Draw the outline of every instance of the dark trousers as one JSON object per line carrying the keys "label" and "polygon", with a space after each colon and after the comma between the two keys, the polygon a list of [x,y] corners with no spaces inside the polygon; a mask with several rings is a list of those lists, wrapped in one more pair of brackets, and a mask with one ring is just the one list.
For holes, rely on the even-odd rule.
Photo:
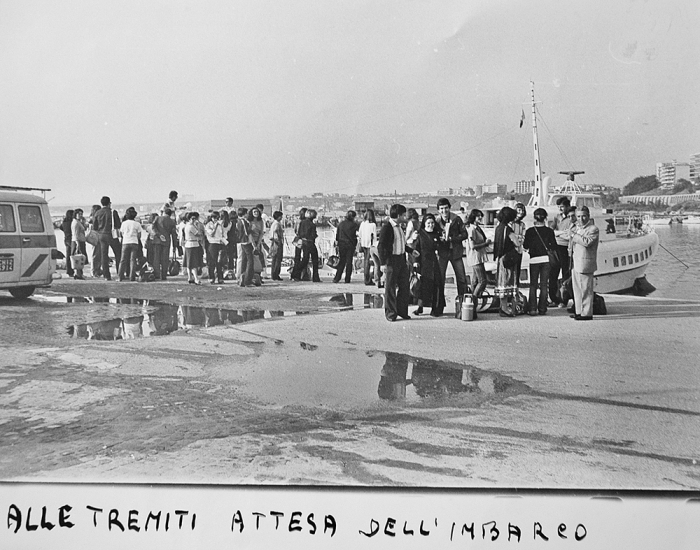
{"label": "dark trousers", "polygon": [[102,274],[106,280],[111,280],[111,277],[109,265],[109,249],[112,239],[110,234],[99,234],[99,241],[98,245],[99,251],[99,263]]}
{"label": "dark trousers", "polygon": [[[530,277],[530,281],[528,307],[528,312],[533,312],[537,311],[544,314],[547,310],[547,305],[548,287],[551,269],[549,262],[545,263],[529,263]],[[539,288],[539,301],[537,297],[537,291]]]}
{"label": "dark trousers", "polygon": [[121,259],[118,268],[118,276],[120,281],[128,278],[132,281],[136,281],[136,272],[137,260],[140,254],[139,244],[122,244]]}
{"label": "dark trousers", "polygon": [[166,280],[169,257],[168,258],[169,246],[153,244],[153,261],[154,275],[156,280]]}
{"label": "dark trousers", "polygon": [[238,259],[240,264],[240,271],[238,274],[240,286],[247,286],[253,284],[254,272],[254,261],[253,254],[254,248],[251,243],[246,243],[241,245],[241,255]]}
{"label": "dark trousers", "polygon": [[280,275],[283,256],[284,251],[282,243],[272,243],[270,248],[271,262],[271,278],[274,280],[280,279]]}
{"label": "dark trousers", "polygon": [[225,248],[226,256],[226,266],[228,270],[232,270],[235,272],[236,267],[237,255],[237,244],[235,240],[232,240],[229,233],[228,242]]}
{"label": "dark trousers", "polygon": [[556,250],[560,265],[550,269],[549,284],[548,290],[550,301],[557,304],[560,300],[557,298],[559,274],[561,270],[561,279],[563,280],[568,279],[571,275],[569,254],[568,253],[568,248],[569,247],[557,244]]}
{"label": "dark trousers", "polygon": [[119,239],[111,238],[109,245],[113,252],[115,257],[115,267],[119,266],[121,262],[121,243]]}
{"label": "dark trousers", "polygon": [[318,249],[317,248],[315,242],[309,242],[305,241],[302,246],[301,259],[299,263],[295,264],[292,276],[293,279],[300,279],[311,259],[312,265],[312,281],[316,282],[320,282],[318,267],[319,263]]}
{"label": "dark trousers", "polygon": [[464,296],[467,292],[467,287],[466,274],[462,258],[450,259],[449,258],[448,254],[439,254],[438,259],[442,280],[445,281],[446,277],[446,272],[448,263],[451,263],[455,274],[458,296]]}
{"label": "dark trousers", "polygon": [[66,246],[66,274],[70,277],[72,277],[75,272],[73,270],[73,264],[72,264],[70,259],[71,243],[64,243]]}
{"label": "dark trousers", "polygon": [[338,243],[339,255],[339,263],[337,267],[334,282],[339,282],[342,276],[343,271],[345,270],[345,282],[350,283],[353,269],[355,245],[347,243]]}
{"label": "dark trousers", "polygon": [[407,317],[410,298],[409,287],[409,272],[405,254],[393,255],[389,258],[385,267],[385,315],[388,320],[395,320],[398,316]]}
{"label": "dark trousers", "polygon": [[223,270],[225,258],[225,245],[218,243],[208,243],[208,252],[211,262],[207,264],[208,269],[209,279],[213,281],[216,279],[218,281],[223,281]]}

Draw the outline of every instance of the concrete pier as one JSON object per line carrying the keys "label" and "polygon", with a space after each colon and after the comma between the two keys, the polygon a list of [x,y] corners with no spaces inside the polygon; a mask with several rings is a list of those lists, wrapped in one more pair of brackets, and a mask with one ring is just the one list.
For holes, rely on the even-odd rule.
{"label": "concrete pier", "polygon": [[[385,321],[379,289],[355,282],[349,284],[266,282],[259,288],[241,288],[233,284],[193,286],[180,277],[162,283],[145,283],[57,280],[51,289],[24,303],[0,296],[3,321],[0,325],[0,458],[4,479],[29,480],[275,484],[329,484],[377,486],[700,489],[700,378],[698,374],[700,302],[607,295],[608,316],[577,323],[562,309],[551,309],[546,316],[505,318],[486,313],[473,322],[458,321],[450,314],[438,319],[426,315],[394,323]],[[180,318],[181,328],[167,335],[105,341],[84,339],[79,327],[110,319],[134,319],[158,308],[154,301],[200,308],[208,329]],[[112,297],[130,300],[66,303],[65,296]],[[262,319],[237,323],[244,311],[257,311]],[[454,284],[447,287],[448,302],[455,297]],[[232,311],[224,325],[219,310]]]}

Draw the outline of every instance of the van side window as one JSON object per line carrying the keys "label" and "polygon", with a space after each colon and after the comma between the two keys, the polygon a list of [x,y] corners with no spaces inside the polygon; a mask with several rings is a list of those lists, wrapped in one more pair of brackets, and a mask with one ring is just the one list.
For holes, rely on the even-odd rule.
{"label": "van side window", "polygon": [[12,205],[0,205],[0,232],[12,232],[16,231],[15,219],[13,210]]}
{"label": "van side window", "polygon": [[18,206],[20,225],[22,232],[33,233],[44,233],[44,226],[40,206],[21,205]]}

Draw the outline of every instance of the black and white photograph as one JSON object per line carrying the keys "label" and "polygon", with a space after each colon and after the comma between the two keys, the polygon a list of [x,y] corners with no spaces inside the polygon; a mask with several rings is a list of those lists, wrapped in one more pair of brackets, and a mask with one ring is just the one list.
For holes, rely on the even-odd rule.
{"label": "black and white photograph", "polygon": [[[696,498],[700,493],[700,40],[700,5],[694,0],[542,0],[214,1],[0,0],[0,470],[5,524],[30,528],[25,509],[8,507],[13,490],[82,486],[169,487],[305,490],[324,489],[323,498],[358,500],[358,491],[396,491],[408,497],[426,489],[436,499],[475,492],[552,491]],[[254,520],[242,513],[227,526],[253,529]],[[313,530],[330,531],[332,521],[318,511]],[[569,542],[587,530],[568,523]],[[32,522],[47,522],[37,501]]]}

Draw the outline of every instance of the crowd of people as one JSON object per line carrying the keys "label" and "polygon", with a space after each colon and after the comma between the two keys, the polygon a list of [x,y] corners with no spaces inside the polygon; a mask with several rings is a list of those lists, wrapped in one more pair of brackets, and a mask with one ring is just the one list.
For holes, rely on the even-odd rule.
{"label": "crowd of people", "polygon": [[[443,316],[446,305],[445,282],[448,264],[453,269],[459,300],[468,295],[478,305],[488,283],[486,265],[492,252],[496,264],[495,295],[500,299],[500,316],[513,317],[520,313],[544,316],[550,306],[566,307],[568,299],[559,292],[559,279],[571,282],[574,303],[568,310],[576,320],[592,319],[593,285],[599,235],[586,206],[577,210],[564,196],[557,201],[559,212],[549,224],[547,211],[538,207],[526,222],[527,210],[522,203],[499,209],[493,240],[487,237],[482,227],[484,215],[480,210],[453,212],[448,198],[439,198],[436,212],[422,215],[397,203],[391,206],[388,220],[380,225],[373,209],[366,210],[359,224],[356,211],[350,210],[335,229],[334,281],[351,283],[356,254],[362,254],[364,284],[384,288],[386,320],[410,319],[408,308],[412,303],[418,306],[412,313],[419,316],[429,309],[431,317]],[[197,211],[176,211],[177,191],[172,191],[159,214],[152,214],[145,227],[138,221],[135,207],[128,208],[122,217],[111,207],[110,197],[104,196],[86,220],[82,209],[68,210],[61,226],[65,236],[67,275],[84,280],[83,265],[91,265],[92,276],[111,280],[109,251],[114,252],[117,280],[142,280],[144,268],[157,280],[164,280],[180,268],[176,258],[182,258],[188,284],[201,285],[205,270],[210,283],[219,285],[230,279],[242,286],[260,286],[269,261],[271,279],[280,282],[284,248],[283,212],[275,211],[270,219],[261,203],[250,209],[234,207],[230,196],[223,209],[209,212],[204,220]],[[315,209],[301,208],[294,230],[294,258],[289,280],[321,282]],[[529,253],[529,297],[523,299],[519,286],[523,250]],[[93,246],[91,258],[87,259],[86,242]],[[465,270],[465,264],[472,269],[471,281]]]}

